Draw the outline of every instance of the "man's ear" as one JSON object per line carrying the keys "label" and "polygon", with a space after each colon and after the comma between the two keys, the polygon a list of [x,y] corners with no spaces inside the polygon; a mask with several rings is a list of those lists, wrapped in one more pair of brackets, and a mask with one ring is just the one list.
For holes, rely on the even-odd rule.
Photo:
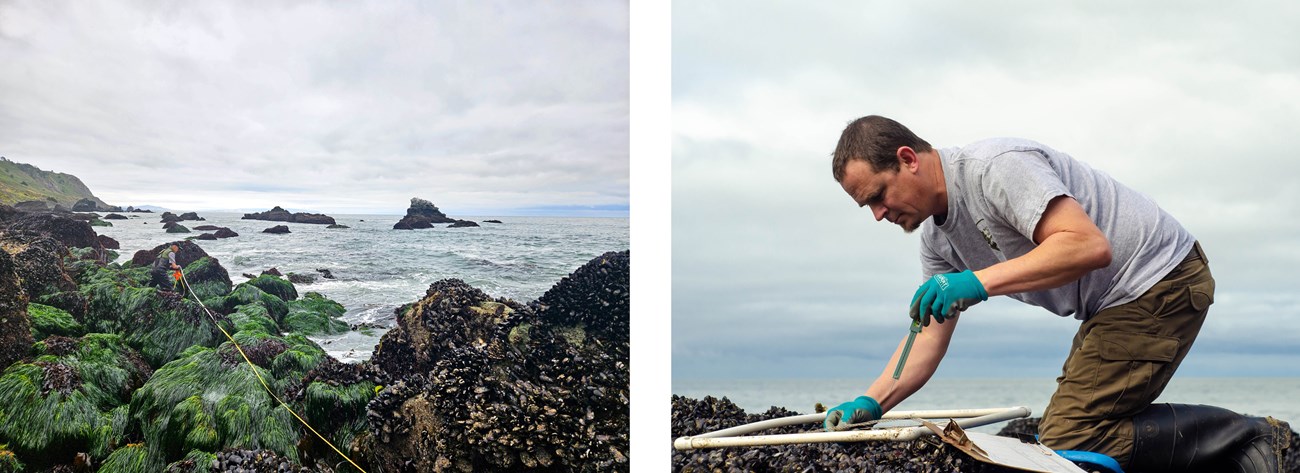
{"label": "man's ear", "polygon": [[919,166],[919,158],[915,151],[910,147],[906,146],[901,146],[896,151],[896,156],[899,161],[900,169],[906,169],[910,171],[915,171],[916,167]]}

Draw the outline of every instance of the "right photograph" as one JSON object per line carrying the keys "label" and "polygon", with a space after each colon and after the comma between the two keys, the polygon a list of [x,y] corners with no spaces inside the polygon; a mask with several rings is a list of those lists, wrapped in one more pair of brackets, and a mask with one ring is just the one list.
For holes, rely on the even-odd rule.
{"label": "right photograph", "polygon": [[1239,9],[1227,5],[1129,6],[858,2],[722,2],[674,2],[672,18],[672,462],[674,471],[1165,472],[1300,472],[1300,274],[1300,163],[1286,151],[1300,147],[1300,33],[1287,25],[1300,8],[1278,1],[1265,8]]}

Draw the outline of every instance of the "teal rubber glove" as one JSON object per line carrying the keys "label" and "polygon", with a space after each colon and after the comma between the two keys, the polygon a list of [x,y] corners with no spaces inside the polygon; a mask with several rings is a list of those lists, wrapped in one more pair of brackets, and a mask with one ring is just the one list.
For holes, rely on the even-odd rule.
{"label": "teal rubber glove", "polygon": [[829,410],[824,421],[824,427],[826,431],[831,431],[840,424],[854,424],[879,419],[882,415],[882,410],[878,402],[872,398],[864,395],[858,397],[852,401],[843,403]]}
{"label": "teal rubber glove", "polygon": [[911,303],[910,313],[911,319],[920,321],[923,326],[928,326],[932,317],[940,323],[975,304],[988,299],[988,294],[983,285],[971,270],[961,272],[935,275],[918,288]]}

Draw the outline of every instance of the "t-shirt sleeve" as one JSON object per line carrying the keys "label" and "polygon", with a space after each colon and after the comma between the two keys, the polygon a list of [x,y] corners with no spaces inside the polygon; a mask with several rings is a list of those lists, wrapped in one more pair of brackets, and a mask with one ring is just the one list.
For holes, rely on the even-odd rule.
{"label": "t-shirt sleeve", "polygon": [[1062,195],[1073,197],[1059,176],[1041,153],[1027,150],[1004,153],[990,160],[981,180],[980,185],[991,215],[1014,229],[1031,241],[1037,225],[1051,200]]}
{"label": "t-shirt sleeve", "polygon": [[950,244],[942,237],[935,238],[927,235],[927,238],[922,238],[920,256],[922,268],[922,282],[937,274],[942,274],[955,272],[959,271],[940,252],[951,254],[953,251]]}
{"label": "t-shirt sleeve", "polygon": [[175,256],[175,252],[170,252],[169,251],[168,256],[169,263],[173,265],[176,264]]}

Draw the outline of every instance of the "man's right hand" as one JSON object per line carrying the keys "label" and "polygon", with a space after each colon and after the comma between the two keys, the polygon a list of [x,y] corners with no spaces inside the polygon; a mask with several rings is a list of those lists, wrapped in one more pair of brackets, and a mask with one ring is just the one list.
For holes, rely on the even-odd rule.
{"label": "man's right hand", "polygon": [[854,424],[879,419],[883,414],[881,407],[875,399],[865,395],[859,397],[852,401],[843,403],[829,410],[824,421],[824,427],[826,431],[833,431],[839,424]]}

